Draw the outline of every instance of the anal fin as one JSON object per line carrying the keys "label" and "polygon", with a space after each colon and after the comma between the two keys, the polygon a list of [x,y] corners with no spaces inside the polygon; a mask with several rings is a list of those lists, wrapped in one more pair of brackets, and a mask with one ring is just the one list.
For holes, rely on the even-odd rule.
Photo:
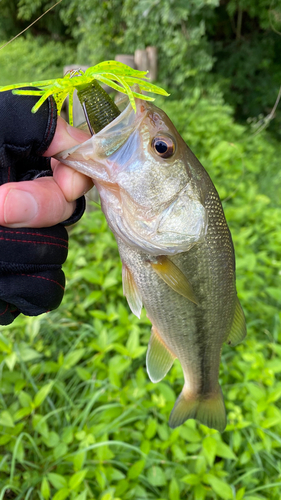
{"label": "anal fin", "polygon": [[184,388],[177,400],[171,413],[169,421],[169,425],[171,428],[175,428],[184,423],[188,419],[192,418],[197,420],[201,423],[220,432],[223,432],[226,426],[226,412],[222,392],[219,384],[216,392],[207,397],[201,397],[195,394],[187,394]]}
{"label": "anal fin", "polygon": [[185,297],[195,304],[198,304],[198,301],[195,295],[191,285],[187,278],[184,274],[168,257],[164,256],[157,257],[157,262],[155,263],[152,262],[151,265],[154,270],[166,284],[172,288],[176,292]]}
{"label": "anal fin", "polygon": [[142,300],[141,295],[138,289],[132,274],[128,268],[124,263],[122,269],[123,293],[126,297],[130,308],[133,313],[139,318],[140,318],[142,306]]}
{"label": "anal fin", "polygon": [[153,327],[147,351],[146,362],[147,370],[150,380],[155,383],[163,379],[170,369],[176,356],[170,351],[155,328]]}
{"label": "anal fin", "polygon": [[244,313],[238,298],[237,297],[233,321],[229,335],[227,336],[226,343],[232,346],[234,346],[241,342],[245,337],[246,335],[246,325]]}

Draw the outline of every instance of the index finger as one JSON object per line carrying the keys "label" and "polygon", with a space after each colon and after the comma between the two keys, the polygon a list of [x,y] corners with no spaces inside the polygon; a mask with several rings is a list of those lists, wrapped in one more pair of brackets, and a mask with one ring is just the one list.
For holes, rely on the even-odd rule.
{"label": "index finger", "polygon": [[[52,163],[53,175],[54,179],[59,186],[68,202],[72,202],[90,190],[93,186],[93,181],[88,177],[61,163],[54,160]],[[44,156],[53,156],[64,150],[86,141],[90,138],[90,134],[69,125],[60,117],[58,117],[57,126],[55,134],[52,143],[44,154]]]}

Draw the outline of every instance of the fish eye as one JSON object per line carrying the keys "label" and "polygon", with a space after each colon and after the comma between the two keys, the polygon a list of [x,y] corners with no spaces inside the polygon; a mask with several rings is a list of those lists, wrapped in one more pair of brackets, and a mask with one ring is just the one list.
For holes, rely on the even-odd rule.
{"label": "fish eye", "polygon": [[159,135],[154,138],[151,143],[154,150],[157,154],[159,156],[163,158],[169,158],[174,154],[175,150],[175,144],[172,138],[168,136],[161,136]]}

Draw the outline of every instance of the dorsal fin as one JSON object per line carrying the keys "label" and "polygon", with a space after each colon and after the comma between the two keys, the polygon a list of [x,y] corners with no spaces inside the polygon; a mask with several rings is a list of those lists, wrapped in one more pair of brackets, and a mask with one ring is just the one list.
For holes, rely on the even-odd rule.
{"label": "dorsal fin", "polygon": [[191,285],[186,277],[183,273],[167,256],[161,256],[157,258],[157,263],[151,262],[151,266],[164,282],[169,286],[176,292],[190,300],[192,302],[198,305],[198,301],[194,293]]}

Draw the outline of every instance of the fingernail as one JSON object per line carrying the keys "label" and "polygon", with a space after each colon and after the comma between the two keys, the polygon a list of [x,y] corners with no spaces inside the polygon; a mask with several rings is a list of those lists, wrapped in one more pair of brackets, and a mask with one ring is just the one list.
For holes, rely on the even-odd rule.
{"label": "fingernail", "polygon": [[79,142],[85,142],[89,137],[90,139],[90,134],[86,133],[88,132],[83,131],[71,126],[68,124],[66,127],[67,133],[73,138]]}
{"label": "fingernail", "polygon": [[34,197],[28,192],[16,189],[10,189],[6,197],[4,204],[4,220],[6,224],[28,223],[30,221],[35,218],[38,212],[38,206],[36,201]]}

